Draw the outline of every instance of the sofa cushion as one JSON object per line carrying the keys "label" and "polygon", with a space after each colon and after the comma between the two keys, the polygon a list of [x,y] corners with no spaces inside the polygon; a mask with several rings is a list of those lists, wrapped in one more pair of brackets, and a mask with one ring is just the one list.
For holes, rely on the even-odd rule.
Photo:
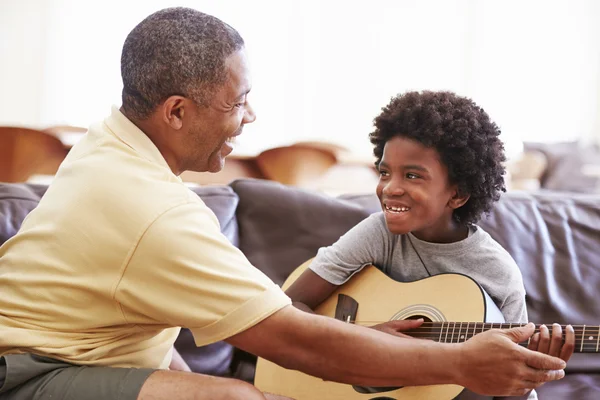
{"label": "sofa cushion", "polygon": [[[599,324],[600,306],[597,290],[600,285],[600,266],[598,252],[600,248],[600,197],[596,195],[581,195],[558,192],[542,192],[534,194],[513,192],[504,194],[489,217],[482,220],[480,225],[512,255],[522,272],[527,293],[527,306],[530,320],[536,323],[587,324]],[[575,354],[567,367],[571,371],[600,371],[600,357],[596,354]],[[599,332],[588,333],[596,337]],[[583,326],[576,327],[582,333]]]}
{"label": "sofa cushion", "polygon": [[574,373],[572,374],[567,374],[563,379],[544,384],[536,390],[540,400],[597,400],[600,396],[600,374],[595,373],[585,374]]}
{"label": "sofa cushion", "polygon": [[551,174],[546,177],[543,188],[550,190],[555,190],[585,193],[600,193],[600,148],[590,145],[588,146],[582,146],[576,151],[564,155],[554,167]]}
{"label": "sofa cushion", "polygon": [[222,233],[229,239],[229,241],[237,247],[239,247],[239,237],[238,226],[236,218],[236,211],[238,204],[238,197],[234,191],[228,186],[208,186],[204,187],[195,187],[191,188],[215,214],[219,221]]}
{"label": "sofa cushion", "polygon": [[231,186],[240,198],[237,215],[240,232],[240,248],[254,266],[260,269],[280,286],[294,269],[310,258],[315,256],[320,247],[332,244],[343,234],[369,215],[368,211],[349,201],[334,198],[312,192],[283,185],[275,182],[250,179],[232,181]]}
{"label": "sofa cushion", "polygon": [[27,214],[33,210],[38,204],[46,188],[45,186],[22,184],[10,184],[0,184],[0,245],[16,234]]}
{"label": "sofa cushion", "polygon": [[555,168],[559,165],[563,158],[572,154],[577,154],[579,147],[579,142],[575,141],[568,142],[547,143],[539,142],[523,142],[523,149],[526,151],[534,151],[541,152],[546,157],[547,163],[547,167],[541,177],[541,186],[544,187],[548,178],[554,174]]}

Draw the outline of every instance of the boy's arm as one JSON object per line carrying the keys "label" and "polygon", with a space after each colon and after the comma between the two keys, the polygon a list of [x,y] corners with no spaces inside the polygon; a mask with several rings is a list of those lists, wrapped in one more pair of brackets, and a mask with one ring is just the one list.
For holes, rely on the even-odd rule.
{"label": "boy's arm", "polygon": [[334,292],[338,286],[331,283],[322,278],[310,269],[306,269],[300,276],[285,292],[290,298],[294,306],[304,311],[311,312]]}
{"label": "boy's arm", "polygon": [[309,267],[286,291],[295,306],[305,311],[312,311],[335,291],[341,285],[364,266],[368,264],[384,264],[386,251],[385,247],[389,245],[390,237],[386,234],[387,229],[381,215],[376,214],[369,217],[359,223],[330,246],[321,248]]}

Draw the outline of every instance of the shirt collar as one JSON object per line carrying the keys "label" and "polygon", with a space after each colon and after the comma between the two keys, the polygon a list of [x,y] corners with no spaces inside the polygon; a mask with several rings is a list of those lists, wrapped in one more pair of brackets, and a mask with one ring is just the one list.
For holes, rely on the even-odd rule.
{"label": "shirt collar", "polygon": [[143,157],[148,160],[170,169],[166,161],[158,149],[148,136],[124,115],[114,104],[111,109],[111,115],[103,121],[113,134]]}

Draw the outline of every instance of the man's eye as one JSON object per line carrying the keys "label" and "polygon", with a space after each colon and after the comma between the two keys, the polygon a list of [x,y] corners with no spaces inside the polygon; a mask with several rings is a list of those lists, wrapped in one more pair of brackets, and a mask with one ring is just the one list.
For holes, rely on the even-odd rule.
{"label": "man's eye", "polygon": [[239,108],[243,106],[244,106],[245,103],[238,103],[234,105],[234,107]]}

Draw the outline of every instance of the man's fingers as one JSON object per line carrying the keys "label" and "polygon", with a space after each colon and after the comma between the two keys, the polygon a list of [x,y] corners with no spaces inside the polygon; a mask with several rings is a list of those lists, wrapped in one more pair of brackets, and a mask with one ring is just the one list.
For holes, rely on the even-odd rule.
{"label": "man's fingers", "polygon": [[535,369],[540,370],[561,370],[565,368],[566,362],[562,359],[538,352],[523,349],[526,353],[525,359],[527,365]]}
{"label": "man's fingers", "polygon": [[505,333],[512,341],[516,343],[520,343],[525,341],[529,339],[533,334],[535,330],[535,326],[533,323],[529,323],[524,326],[513,328],[505,331]]}
{"label": "man's fingers", "polygon": [[555,323],[552,325],[552,329],[550,341],[548,354],[552,356],[558,357],[560,355],[563,342],[562,335],[562,328],[559,324]]}
{"label": "man's fingers", "polygon": [[562,347],[559,357],[566,362],[569,360],[573,353],[575,348],[575,335],[573,327],[571,325],[567,325],[565,333],[565,342]]}
{"label": "man's fingers", "polygon": [[548,329],[546,325],[541,325],[539,331],[540,336],[539,340],[538,349],[536,349],[540,352],[548,354],[549,349],[550,345],[550,334]]}
{"label": "man's fingers", "polygon": [[564,370],[560,369],[556,370],[540,370],[533,368],[528,368],[523,375],[524,385],[525,388],[533,389],[537,387],[546,382],[558,380],[563,378],[565,374]]}
{"label": "man's fingers", "polygon": [[531,338],[528,345],[528,349],[535,351],[539,350],[538,349],[540,336],[539,333],[535,333]]}

